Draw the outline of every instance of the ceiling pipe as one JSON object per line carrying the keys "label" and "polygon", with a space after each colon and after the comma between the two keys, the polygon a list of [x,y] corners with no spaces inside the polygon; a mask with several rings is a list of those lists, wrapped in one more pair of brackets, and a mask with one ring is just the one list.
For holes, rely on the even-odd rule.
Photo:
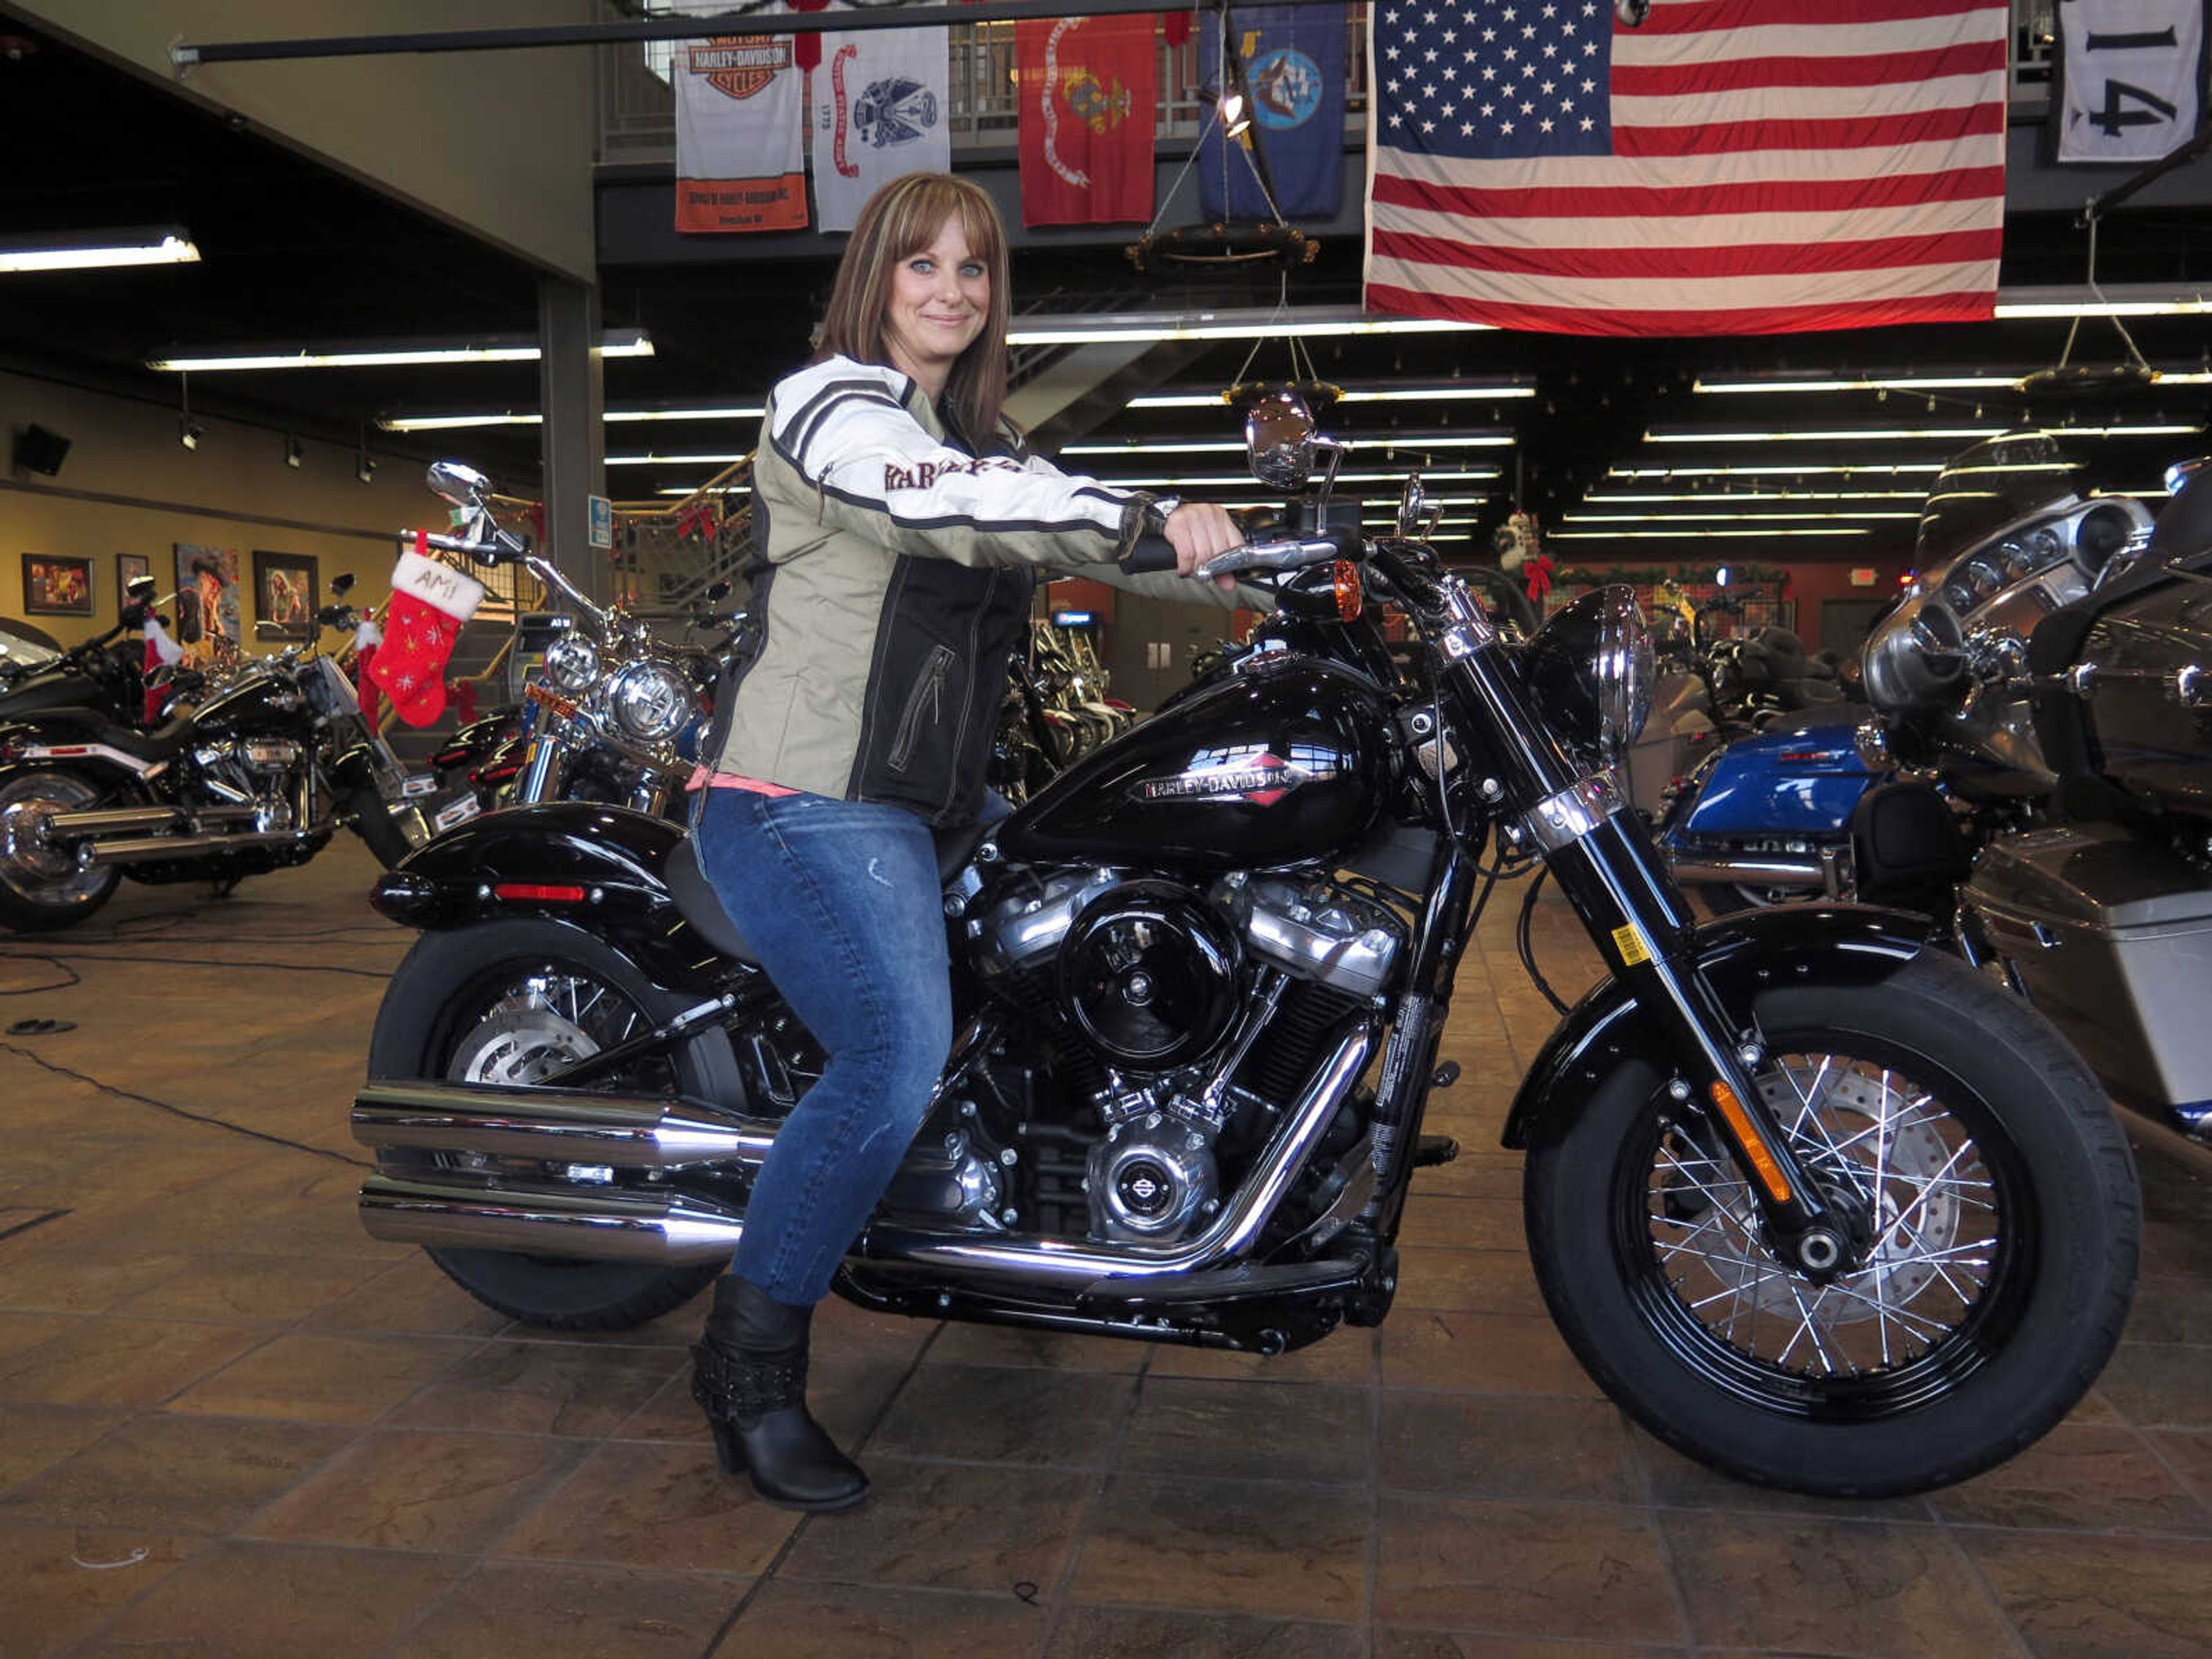
{"label": "ceiling pipe", "polygon": [[[984,3],[883,5],[804,14],[728,13],[713,16],[684,15],[582,24],[253,41],[175,43],[169,48],[172,64],[180,75],[197,64],[420,52],[447,52],[690,40],[729,35],[776,35],[1030,20],[1158,13],[1163,0],[985,0]],[[1341,3],[1343,0],[1270,0],[1270,3],[1294,7]],[[1218,12],[1225,0],[1197,0],[1196,9]]]}

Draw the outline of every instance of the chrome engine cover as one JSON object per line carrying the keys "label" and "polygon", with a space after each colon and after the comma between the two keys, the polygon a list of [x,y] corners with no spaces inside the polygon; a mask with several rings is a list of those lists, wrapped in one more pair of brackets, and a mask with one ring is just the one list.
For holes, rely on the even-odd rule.
{"label": "chrome engine cover", "polygon": [[1403,922],[1384,905],[1345,892],[1328,882],[1237,874],[1222,878],[1213,895],[1237,920],[1245,946],[1255,958],[1274,963],[1291,974],[1356,996],[1375,996],[1386,993],[1395,972],[1404,939]]}
{"label": "chrome engine cover", "polygon": [[1093,1239],[1115,1242],[1162,1242],[1179,1238],[1195,1221],[1218,1209],[1218,1173],[1210,1134],[1188,1122],[1156,1111],[1136,1121],[1115,1124],[1088,1153],[1085,1183]]}

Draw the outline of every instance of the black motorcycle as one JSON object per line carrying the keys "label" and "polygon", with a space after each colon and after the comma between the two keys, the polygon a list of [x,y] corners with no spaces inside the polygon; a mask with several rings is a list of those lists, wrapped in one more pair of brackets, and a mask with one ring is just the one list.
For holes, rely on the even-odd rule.
{"label": "black motorcycle", "polygon": [[[1397,1285],[1397,1230],[1414,1169],[1454,1150],[1420,1133],[1425,1099],[1458,1073],[1437,1054],[1455,974],[1503,862],[1545,864],[1612,970],[1563,1020],[1521,1085],[1504,1138],[1526,1152],[1525,1215],[1535,1271],[1559,1328],[1605,1390],[1662,1440],[1745,1480],[1817,1493],[1899,1494],[1963,1479],[2028,1444],[2081,1398],[2117,1341],[2135,1277],[2141,1211],[2126,1145],[2084,1066],[2047,1023],[1987,977],[1925,946],[1917,919],[1843,906],[1776,908],[1698,927],[1612,771],[1647,708],[1650,640],[1628,589],[1586,595],[1524,644],[1504,635],[1429,547],[1403,537],[1424,514],[1410,486],[1393,539],[1341,530],[1235,549],[1211,569],[1273,585],[1280,606],[1234,666],[1074,764],[1000,823],[939,836],[958,1029],[925,1130],[837,1275],[838,1293],[872,1310],[1275,1353],[1384,1318]],[[416,1244],[487,1305],[537,1325],[615,1329],[669,1311],[722,1271],[744,1225],[750,1178],[822,1058],[714,901],[679,830],[635,811],[565,802],[488,815],[424,847],[377,884],[378,908],[423,932],[388,987],[352,1121],[379,1161],[361,1196],[371,1234]],[[1293,399],[1273,400],[1247,422],[1256,474],[1298,490],[1330,446]],[[1401,606],[1420,643],[1404,664],[1387,647],[1376,610]],[[516,546],[478,512],[455,544],[509,558]]]}
{"label": "black motorcycle", "polygon": [[[312,859],[343,823],[351,825],[386,867],[397,863],[422,833],[417,813],[401,799],[405,772],[386,745],[369,737],[349,679],[309,641],[265,658],[241,658],[210,672],[195,701],[152,731],[137,730],[98,708],[50,709],[0,722],[0,925],[35,932],[73,927],[101,908],[124,877],[154,884],[205,879],[221,885]],[[351,629],[354,610],[340,602],[317,611],[317,628]],[[331,584],[341,602],[352,580],[343,575]]]}
{"label": "black motorcycle", "polygon": [[146,725],[142,629],[155,609],[155,579],[144,576],[131,579],[118,622],[94,638],[32,661],[27,654],[0,659],[0,724],[54,709],[94,710],[114,723],[128,726]]}

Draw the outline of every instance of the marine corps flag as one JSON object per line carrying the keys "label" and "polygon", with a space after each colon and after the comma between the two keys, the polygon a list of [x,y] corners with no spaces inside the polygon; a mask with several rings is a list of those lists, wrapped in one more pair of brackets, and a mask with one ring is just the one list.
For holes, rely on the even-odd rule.
{"label": "marine corps flag", "polygon": [[1149,221],[1152,212],[1156,72],[1152,14],[1021,21],[1016,27],[1019,106],[1019,155],[1024,222],[1029,226]]}
{"label": "marine corps flag", "polygon": [[676,51],[672,64],[677,128],[676,229],[681,232],[744,232],[804,228],[807,223],[803,152],[803,71],[794,65],[792,36],[742,35],[712,38]]}
{"label": "marine corps flag", "polygon": [[[1201,212],[1210,218],[1259,219],[1332,217],[1340,204],[1345,128],[1347,32],[1345,6],[1322,5],[1299,8],[1269,6],[1237,7],[1230,13],[1231,40],[1251,104],[1253,125],[1243,139],[1225,139],[1219,122],[1208,125],[1200,161]],[[1200,75],[1205,85],[1222,87],[1221,34],[1216,21],[1209,16],[1200,40]],[[1250,144],[1261,150],[1275,199],[1271,210],[1253,164]]]}
{"label": "marine corps flag", "polygon": [[823,36],[822,61],[812,75],[815,191],[819,228],[826,231],[850,231],[862,205],[878,185],[909,172],[951,170],[947,122],[948,30],[937,27],[830,33]]}

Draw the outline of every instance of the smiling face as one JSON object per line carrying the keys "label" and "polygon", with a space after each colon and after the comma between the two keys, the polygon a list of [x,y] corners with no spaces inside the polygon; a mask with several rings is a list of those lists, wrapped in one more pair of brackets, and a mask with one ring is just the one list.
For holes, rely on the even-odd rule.
{"label": "smiling face", "polygon": [[981,332],[990,307],[991,282],[988,263],[971,248],[960,216],[957,212],[943,221],[931,246],[907,256],[894,265],[886,306],[884,337],[891,364],[915,380],[933,400],[941,394],[952,364]]}

